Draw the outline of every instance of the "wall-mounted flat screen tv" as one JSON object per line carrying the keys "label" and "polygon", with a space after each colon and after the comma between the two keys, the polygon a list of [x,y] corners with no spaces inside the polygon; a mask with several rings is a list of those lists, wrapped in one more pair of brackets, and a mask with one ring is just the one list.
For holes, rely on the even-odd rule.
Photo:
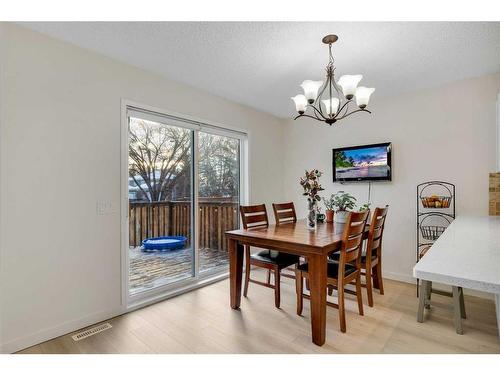
{"label": "wall-mounted flat screen tv", "polygon": [[333,149],[333,182],[339,182],[366,181],[391,181],[392,176],[391,167],[391,143],[381,143],[377,144],[339,148]]}

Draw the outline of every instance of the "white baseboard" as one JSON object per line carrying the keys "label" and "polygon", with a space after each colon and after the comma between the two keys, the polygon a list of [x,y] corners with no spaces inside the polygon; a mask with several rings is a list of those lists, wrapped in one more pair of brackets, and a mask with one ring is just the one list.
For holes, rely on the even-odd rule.
{"label": "white baseboard", "polygon": [[389,279],[397,281],[399,281],[407,283],[414,284],[416,283],[416,279],[411,276],[411,275],[386,271],[384,269],[383,274],[383,278],[385,279]]}
{"label": "white baseboard", "polygon": [[121,307],[89,315],[85,317],[71,321],[49,328],[41,330],[35,333],[0,344],[0,353],[13,353],[38,344],[67,334],[115,317],[120,315],[137,309],[175,296],[224,279],[228,277],[228,273],[217,275],[202,280],[196,284],[189,285],[170,292],[161,294],[131,305],[127,308]]}
{"label": "white baseboard", "polygon": [[0,344],[0,353],[12,353],[55,338],[97,323],[117,316],[123,314],[125,310],[120,307],[111,310],[103,311],[74,320],[63,323],[59,325],[44,329],[34,333]]}

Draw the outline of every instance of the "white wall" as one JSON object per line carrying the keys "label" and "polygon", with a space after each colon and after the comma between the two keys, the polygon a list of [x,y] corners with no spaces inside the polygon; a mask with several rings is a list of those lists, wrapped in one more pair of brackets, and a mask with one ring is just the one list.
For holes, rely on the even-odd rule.
{"label": "white wall", "polygon": [[[372,206],[390,204],[384,240],[383,270],[386,276],[411,282],[411,271],[415,261],[416,223],[416,185],[421,182],[437,179],[455,183],[457,191],[457,214],[488,214],[488,173],[496,169],[495,149],[496,145],[495,115],[497,94],[500,90],[500,74],[453,83],[445,86],[391,98],[378,99],[375,92],[371,105],[372,115],[364,114],[354,115],[331,127],[306,119],[288,122],[285,141],[285,156],[286,160],[285,191],[286,197],[297,202],[303,201],[298,180],[306,169],[317,168],[325,172],[322,183],[326,190],[324,195],[340,190],[345,190],[354,194],[362,204],[367,200],[368,183],[348,184],[342,185],[332,182],[332,148],[336,147],[369,144],[389,141],[393,143],[393,182],[372,183]],[[305,203],[299,206],[301,214],[305,215]]]}
{"label": "white wall", "polygon": [[[249,133],[249,169],[250,200],[269,204],[283,194],[283,159],[277,156],[283,153],[283,122],[274,117],[170,81],[158,76],[11,24],[0,24],[4,32],[1,41],[5,54],[2,60],[5,70],[1,89],[5,94],[1,103],[3,120],[0,137],[1,187],[0,288],[0,351],[12,351],[112,316],[121,311],[120,238],[120,103],[123,98],[238,128]],[[97,200],[112,202],[116,213],[106,216],[96,216]]]}
{"label": "white wall", "polygon": [[[500,74],[464,81],[433,89],[387,99],[373,99],[373,116],[352,116],[332,128],[309,120],[284,121],[231,102],[167,80],[161,77],[13,25],[0,23],[1,32],[0,75],[0,295],[0,351],[12,351],[111,316],[121,311],[120,288],[120,102],[123,98],[237,127],[250,133],[250,201],[269,203],[279,199],[294,199],[301,215],[306,215],[298,179],[306,168],[318,168],[325,171],[323,183],[329,193],[342,189],[350,191],[363,201],[367,193],[367,184],[333,185],[331,173],[331,151],[332,147],[393,141],[393,182],[372,184],[372,202],[377,205],[391,204],[384,243],[384,273],[388,276],[409,281],[415,253],[415,185],[425,180],[442,179],[456,183],[458,214],[486,214],[488,206],[488,172],[495,170],[495,100],[500,88]],[[117,212],[108,216],[96,216],[97,200],[112,202]]]}
{"label": "white wall", "polygon": [[[3,33],[4,29],[2,23],[0,23],[0,150],[3,136],[2,134],[3,118],[3,91],[4,89],[3,84],[4,68],[3,70],[4,62],[4,52]],[[0,199],[0,353],[2,352],[1,347],[3,332],[2,334],[3,328],[2,319],[3,313],[2,304],[1,300],[3,280],[1,275],[3,274],[3,268],[4,270],[1,254],[2,225],[2,217],[1,213],[3,210],[2,204],[2,200]],[[1,182],[2,160],[2,155],[0,151],[0,196],[1,197],[2,186]]]}

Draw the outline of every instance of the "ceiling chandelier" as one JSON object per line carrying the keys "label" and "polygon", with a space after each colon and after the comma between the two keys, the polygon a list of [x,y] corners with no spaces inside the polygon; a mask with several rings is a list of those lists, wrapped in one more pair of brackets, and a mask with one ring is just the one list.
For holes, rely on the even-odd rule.
{"label": "ceiling chandelier", "polygon": [[[338,40],[338,35],[327,35],[322,40],[322,42],[329,45],[329,62],[326,68],[326,82],[318,81],[306,80],[300,85],[305,92],[290,98],[294,101],[298,115],[293,119],[295,120],[301,117],[307,117],[322,121],[330,125],[351,115],[357,112],[371,112],[366,109],[371,95],[376,89],[358,86],[363,75],[342,75],[336,83],[333,75],[335,74],[334,59],[332,53],[332,44]],[[357,107],[349,108],[355,99]],[[307,108],[311,109],[310,114],[306,114]]]}

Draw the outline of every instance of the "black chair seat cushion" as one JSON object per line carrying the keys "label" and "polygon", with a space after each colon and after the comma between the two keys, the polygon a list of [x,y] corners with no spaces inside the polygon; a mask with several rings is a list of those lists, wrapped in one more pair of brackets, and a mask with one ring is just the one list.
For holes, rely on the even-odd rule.
{"label": "black chair seat cushion", "polygon": [[[329,259],[333,260],[338,262],[340,259],[340,252],[337,252],[329,255]],[[366,255],[362,255],[361,259],[361,263],[366,263]],[[372,260],[378,259],[376,255],[372,255]]]}
{"label": "black chair seat cushion", "polygon": [[251,255],[251,258],[263,262],[270,263],[279,265],[281,267],[287,267],[294,264],[299,263],[299,256],[282,252],[267,250],[263,250],[259,252]]}
{"label": "black chair seat cushion", "polygon": [[[328,261],[327,272],[328,277],[336,279],[338,277],[339,267],[339,263],[335,261]],[[346,264],[345,269],[345,276],[346,276],[356,271],[356,267],[350,264]],[[302,271],[308,272],[308,263],[305,263],[298,266],[298,269]]]}

